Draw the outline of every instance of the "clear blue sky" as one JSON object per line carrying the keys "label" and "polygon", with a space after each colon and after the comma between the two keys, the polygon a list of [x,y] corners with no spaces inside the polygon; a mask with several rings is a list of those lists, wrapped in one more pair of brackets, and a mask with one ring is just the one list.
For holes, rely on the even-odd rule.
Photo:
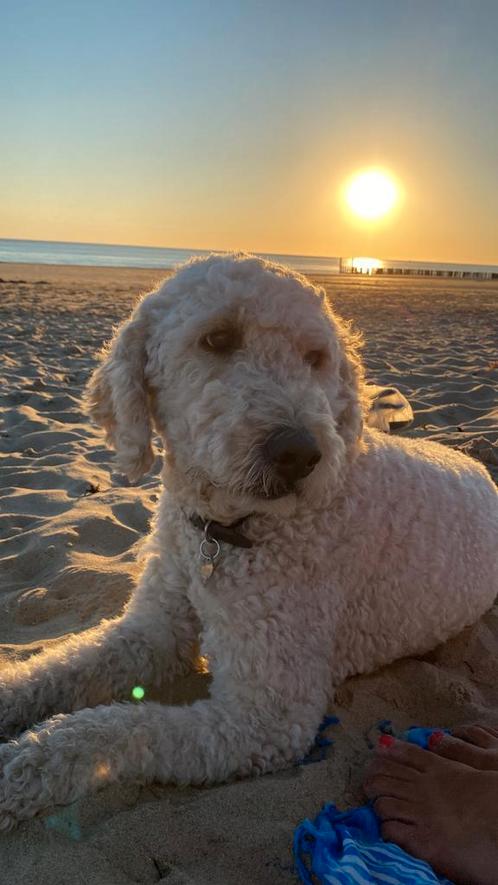
{"label": "clear blue sky", "polygon": [[[389,257],[498,263],[498,3],[494,0],[265,0],[99,0],[4,1],[1,6],[0,236],[327,254],[375,254]],[[353,171],[373,165],[387,167],[401,183],[405,197],[397,212],[379,225],[357,225],[342,207],[339,188]]]}

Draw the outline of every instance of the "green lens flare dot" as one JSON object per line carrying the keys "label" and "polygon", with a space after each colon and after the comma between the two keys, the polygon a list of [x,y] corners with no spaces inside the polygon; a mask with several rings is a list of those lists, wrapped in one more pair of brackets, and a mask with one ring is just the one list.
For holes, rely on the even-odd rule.
{"label": "green lens flare dot", "polygon": [[144,698],[145,692],[144,688],[140,686],[135,686],[132,690],[131,694],[134,700],[141,700]]}

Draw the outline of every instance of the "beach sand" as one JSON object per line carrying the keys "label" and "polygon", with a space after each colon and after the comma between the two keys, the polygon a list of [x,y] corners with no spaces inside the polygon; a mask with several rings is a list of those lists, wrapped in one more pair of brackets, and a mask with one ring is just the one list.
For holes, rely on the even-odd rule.
{"label": "beach sand", "polygon": [[[80,394],[101,345],[141,293],[161,277],[158,271],[2,264],[0,270],[0,662],[20,660],[121,611],[137,573],[135,555],[148,526],[159,493],[160,454],[150,475],[133,487],[118,473],[97,429],[91,426],[81,409]],[[293,829],[305,817],[314,816],[326,800],[345,807],[362,801],[360,783],[378,720],[391,719],[397,729],[414,724],[447,726],[475,720],[498,721],[498,610],[496,606],[481,622],[422,658],[403,660],[372,675],[351,679],[339,689],[333,711],[341,721],[326,732],[334,741],[323,760],[274,775],[208,789],[112,786],[65,809],[56,809],[0,839],[0,885],[124,885],[164,881],[171,885],[277,885],[294,882],[291,851]],[[498,283],[400,278],[329,277],[321,279],[338,311],[363,331],[369,381],[397,386],[412,402],[416,420],[407,435],[430,438],[467,450],[486,461],[498,482]],[[175,686],[175,701],[187,701],[207,693],[209,677],[200,675]]]}

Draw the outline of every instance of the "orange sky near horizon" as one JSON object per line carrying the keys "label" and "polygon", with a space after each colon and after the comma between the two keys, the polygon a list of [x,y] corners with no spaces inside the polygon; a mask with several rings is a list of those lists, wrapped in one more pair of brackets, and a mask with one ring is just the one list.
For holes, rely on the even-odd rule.
{"label": "orange sky near horizon", "polygon": [[[0,237],[318,255],[375,255],[383,258],[498,264],[497,211],[498,200],[497,123],[498,65],[492,33],[493,7],[485,2],[473,11],[444,0],[436,7],[424,0],[416,7],[376,0],[375,15],[363,3],[313,2],[306,9],[277,0],[269,7],[234,5],[225,0],[210,9],[199,0],[147,3],[148,17],[132,2],[68,6],[55,0],[42,9],[32,0],[29,17],[12,7],[5,11],[7,81],[3,78],[3,135],[0,139]],[[360,221],[345,209],[341,190],[352,173],[373,165],[388,169],[402,185],[403,198],[394,210],[378,221]]]}

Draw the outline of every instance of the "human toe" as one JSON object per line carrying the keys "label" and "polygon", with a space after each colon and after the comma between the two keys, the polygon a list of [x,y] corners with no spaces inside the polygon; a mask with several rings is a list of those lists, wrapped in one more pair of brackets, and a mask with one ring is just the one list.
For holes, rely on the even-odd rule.
{"label": "human toe", "polygon": [[444,734],[441,739],[429,741],[429,749],[438,756],[457,762],[475,769],[484,770],[491,770],[498,769],[498,751],[494,750],[485,749],[481,746],[477,746],[452,735]]}
{"label": "human toe", "polygon": [[416,844],[416,830],[413,824],[397,820],[388,820],[381,823],[381,834],[384,841],[394,843],[409,853],[414,853],[414,849]]}
{"label": "human toe", "polygon": [[498,749],[498,729],[491,726],[481,725],[465,725],[456,727],[452,729],[452,734],[464,741],[484,749]]}
{"label": "human toe", "polygon": [[404,779],[379,773],[373,773],[366,776],[363,787],[366,796],[370,799],[375,799],[382,796],[401,799],[409,799],[412,791],[412,784]]}
{"label": "human toe", "polygon": [[375,812],[382,821],[392,820],[401,821],[408,823],[414,823],[416,816],[416,811],[411,803],[406,799],[401,799],[390,796],[383,795],[374,800],[373,805]]}
{"label": "human toe", "polygon": [[401,765],[423,772],[427,771],[431,764],[430,754],[425,750],[417,746],[406,741],[402,741],[392,738],[388,744],[382,741],[383,735],[379,740],[376,749],[376,755],[380,758],[386,758]]}

